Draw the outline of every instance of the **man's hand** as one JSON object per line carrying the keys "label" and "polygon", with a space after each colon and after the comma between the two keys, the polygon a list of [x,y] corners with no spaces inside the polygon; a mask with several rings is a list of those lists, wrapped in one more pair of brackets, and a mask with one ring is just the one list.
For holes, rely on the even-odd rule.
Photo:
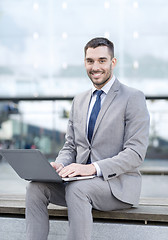
{"label": "man's hand", "polygon": [[63,168],[63,165],[59,163],[53,162],[50,163],[53,168],[59,173]]}
{"label": "man's hand", "polygon": [[96,174],[96,169],[94,165],[92,164],[82,165],[84,164],[81,164],[73,163],[63,168],[62,169],[59,173],[60,176],[63,177],[69,177],[80,176],[78,175],[83,176],[87,176]]}

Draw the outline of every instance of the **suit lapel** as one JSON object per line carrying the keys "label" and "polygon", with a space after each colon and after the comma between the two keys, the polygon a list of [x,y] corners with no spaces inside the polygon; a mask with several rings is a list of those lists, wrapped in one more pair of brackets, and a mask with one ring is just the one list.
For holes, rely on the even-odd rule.
{"label": "suit lapel", "polygon": [[83,109],[81,109],[82,111],[83,116],[82,120],[83,118],[82,126],[86,126],[82,129],[84,130],[84,135],[86,138],[88,142],[87,133],[87,121],[88,109],[90,102],[92,91],[93,90],[89,90],[89,92],[87,93],[85,98],[84,98],[82,106],[83,106]]}
{"label": "suit lapel", "polygon": [[109,91],[105,99],[100,111],[98,116],[96,122],[93,134],[92,139],[93,140],[95,134],[102,119],[104,115],[114,99],[118,92],[120,85],[120,83],[116,78],[115,81]]}

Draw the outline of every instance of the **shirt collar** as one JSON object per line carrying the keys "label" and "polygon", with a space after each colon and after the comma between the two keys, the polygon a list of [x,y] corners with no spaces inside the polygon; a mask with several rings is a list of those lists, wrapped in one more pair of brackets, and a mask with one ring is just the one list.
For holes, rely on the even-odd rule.
{"label": "shirt collar", "polygon": [[[113,75],[112,79],[108,82],[106,82],[108,83],[104,85],[101,89],[101,91],[102,89],[104,93],[107,94],[113,84],[115,80],[115,76]],[[93,85],[92,92],[92,94],[97,90]]]}

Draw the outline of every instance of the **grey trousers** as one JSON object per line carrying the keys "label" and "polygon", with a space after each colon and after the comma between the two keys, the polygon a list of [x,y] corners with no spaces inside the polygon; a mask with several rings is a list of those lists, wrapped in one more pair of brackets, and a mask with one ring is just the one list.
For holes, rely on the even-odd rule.
{"label": "grey trousers", "polygon": [[93,179],[76,181],[65,184],[63,183],[47,183],[33,182],[29,183],[27,188],[26,199],[26,240],[47,240],[48,235],[49,231],[49,219],[47,205],[51,203],[62,206],[67,206],[68,208],[69,231],[68,233],[67,240],[91,240],[92,230],[92,208],[99,210],[106,211],[120,209],[130,208],[131,205],[120,201],[114,197],[109,186],[108,182],[103,180],[102,178],[97,177]]}

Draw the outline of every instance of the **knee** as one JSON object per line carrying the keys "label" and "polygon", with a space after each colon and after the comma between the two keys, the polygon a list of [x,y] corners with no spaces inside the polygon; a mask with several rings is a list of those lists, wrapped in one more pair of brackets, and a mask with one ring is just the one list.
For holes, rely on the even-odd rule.
{"label": "knee", "polygon": [[29,196],[33,196],[31,195],[37,196],[37,194],[39,191],[39,187],[38,186],[39,184],[35,182],[31,182],[27,185],[26,190],[26,195]]}
{"label": "knee", "polygon": [[48,197],[47,196],[45,188],[45,184],[36,182],[30,182],[26,188],[26,203],[38,203],[40,201],[46,201]]}
{"label": "knee", "polygon": [[66,199],[67,205],[69,201],[72,202],[76,202],[75,199],[84,200],[84,199],[88,201],[89,199],[89,195],[86,190],[82,183],[83,182],[77,181],[75,182],[69,183],[66,188]]}

